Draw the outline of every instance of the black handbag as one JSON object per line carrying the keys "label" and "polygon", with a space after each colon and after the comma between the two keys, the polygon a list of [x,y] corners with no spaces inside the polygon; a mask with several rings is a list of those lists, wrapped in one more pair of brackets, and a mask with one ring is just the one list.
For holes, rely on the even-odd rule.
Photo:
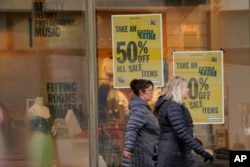
{"label": "black handbag", "polygon": [[157,159],[158,155],[156,154],[154,154],[152,158],[153,161],[157,161]]}
{"label": "black handbag", "polygon": [[154,161],[158,161],[157,160],[158,155],[156,150],[156,146],[154,146],[154,155],[152,156],[152,160]]}

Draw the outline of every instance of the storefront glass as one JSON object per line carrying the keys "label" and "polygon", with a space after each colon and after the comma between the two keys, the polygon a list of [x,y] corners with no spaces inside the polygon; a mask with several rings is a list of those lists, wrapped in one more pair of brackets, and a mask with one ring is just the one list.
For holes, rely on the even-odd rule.
{"label": "storefront glass", "polygon": [[87,100],[87,66],[85,32],[85,1],[77,0],[68,1],[62,0],[0,0],[0,38],[1,42],[0,51],[1,76],[0,117],[1,123],[0,156],[0,166],[35,166],[41,164],[48,166],[52,164],[60,166],[88,166],[89,162],[88,121]]}
{"label": "storefront glass", "polygon": [[[109,137],[108,142],[102,138],[98,141],[100,145],[109,146],[100,148],[100,152],[108,166],[120,166],[124,140],[123,136],[126,124],[126,119],[129,113],[128,104],[130,100],[131,94],[127,79],[132,75],[136,78],[152,79],[152,73],[145,75],[142,71],[146,69],[154,68],[150,59],[144,60],[142,52],[149,57],[153,58],[155,57],[150,50],[153,50],[149,43],[150,39],[145,40],[134,34],[141,30],[153,30],[150,26],[145,23],[142,27],[141,22],[135,23],[126,19],[131,15],[141,19],[141,15],[154,14],[161,14],[162,22],[162,55],[164,59],[163,68],[164,73],[163,77],[164,82],[176,73],[187,77],[192,84],[197,83],[193,88],[190,97],[194,100],[189,100],[187,104],[191,111],[195,124],[195,136],[202,140],[205,149],[213,153],[215,157],[214,165],[225,166],[229,166],[229,150],[250,150],[248,129],[249,115],[249,101],[247,85],[250,81],[248,77],[250,73],[249,32],[250,21],[249,14],[249,2],[244,0],[238,1],[222,1],[184,0],[177,1],[171,0],[157,1],[149,0],[129,1],[97,0],[97,29],[99,80],[98,96],[99,100],[99,126],[105,133],[105,138]],[[199,166],[208,166],[199,155],[194,154],[196,161]],[[160,87],[155,89],[154,98],[150,104],[151,108],[161,92]],[[191,59],[192,54],[196,54],[203,55],[198,58]],[[198,73],[197,69],[193,74],[191,68],[187,64],[195,68],[200,67]],[[210,61],[218,63],[218,69],[213,65],[211,65]],[[178,70],[177,63],[180,68],[186,69],[184,71]],[[124,81],[125,84],[115,84],[120,81]],[[113,18],[119,16],[120,22]],[[182,55],[178,60],[178,54]],[[194,92],[197,88],[197,96]],[[140,69],[139,62],[143,68]],[[134,46],[137,49],[135,54]],[[131,46],[131,42],[136,45]],[[137,27],[138,31],[134,31]],[[218,52],[219,56],[215,56]],[[136,61],[128,61],[132,59]],[[209,54],[213,55],[211,58]]]}

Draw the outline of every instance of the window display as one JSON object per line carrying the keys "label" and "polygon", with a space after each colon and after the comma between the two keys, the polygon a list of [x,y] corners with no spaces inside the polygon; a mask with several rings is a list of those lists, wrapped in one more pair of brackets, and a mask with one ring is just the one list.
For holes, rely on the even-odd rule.
{"label": "window display", "polygon": [[36,97],[34,104],[29,108],[27,112],[28,124],[28,128],[30,128],[31,132],[30,140],[28,146],[28,155],[30,162],[30,167],[39,166],[52,166],[56,162],[55,149],[54,143],[52,138],[53,122],[49,109],[44,104],[44,99],[41,97]]}

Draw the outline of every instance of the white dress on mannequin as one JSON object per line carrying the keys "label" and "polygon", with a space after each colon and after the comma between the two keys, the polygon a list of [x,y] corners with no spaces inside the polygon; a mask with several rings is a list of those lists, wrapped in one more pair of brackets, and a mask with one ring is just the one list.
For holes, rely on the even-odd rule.
{"label": "white dress on mannequin", "polygon": [[29,152],[30,166],[33,167],[52,167],[53,165],[54,159],[55,161],[54,147],[51,135],[52,121],[52,120],[49,109],[43,104],[43,98],[41,97],[37,97],[34,104],[29,108],[27,114],[31,131],[32,131],[30,140],[29,145]]}

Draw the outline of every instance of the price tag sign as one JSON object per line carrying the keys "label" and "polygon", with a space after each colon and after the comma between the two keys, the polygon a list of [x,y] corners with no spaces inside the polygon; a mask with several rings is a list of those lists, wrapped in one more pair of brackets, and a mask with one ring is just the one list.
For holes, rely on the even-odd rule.
{"label": "price tag sign", "polygon": [[185,77],[188,81],[189,90],[189,98],[185,100],[185,106],[189,109],[195,124],[224,124],[224,88],[223,63],[223,51],[184,51],[182,52],[173,52],[173,74]]}
{"label": "price tag sign", "polygon": [[113,74],[113,82],[115,88],[126,88],[130,87],[130,81],[135,78],[139,79],[140,78],[151,80],[154,83],[155,87],[161,87],[164,85],[163,76],[163,66],[162,43],[162,29],[161,14],[141,14],[137,15],[112,15],[112,38]]}

